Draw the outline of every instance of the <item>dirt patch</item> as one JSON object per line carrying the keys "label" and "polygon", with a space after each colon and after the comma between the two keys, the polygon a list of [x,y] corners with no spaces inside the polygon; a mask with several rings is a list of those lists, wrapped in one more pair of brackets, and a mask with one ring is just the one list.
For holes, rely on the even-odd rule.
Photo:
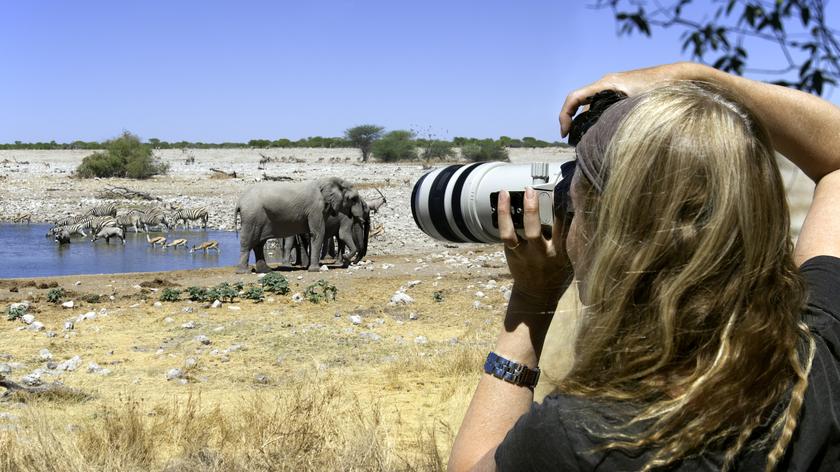
{"label": "dirt patch", "polygon": [[160,278],[156,278],[150,281],[144,281],[140,282],[139,286],[146,288],[154,288],[173,287],[177,287],[181,285],[166,279]]}

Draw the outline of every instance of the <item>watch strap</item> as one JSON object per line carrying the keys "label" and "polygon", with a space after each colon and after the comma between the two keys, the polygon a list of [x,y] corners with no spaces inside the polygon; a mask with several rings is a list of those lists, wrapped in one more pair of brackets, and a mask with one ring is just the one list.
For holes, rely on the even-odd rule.
{"label": "watch strap", "polygon": [[494,352],[490,352],[485,360],[484,371],[489,374],[500,379],[519,386],[524,386],[533,390],[539,380],[540,372],[540,368],[532,369],[524,364],[515,362],[498,355]]}

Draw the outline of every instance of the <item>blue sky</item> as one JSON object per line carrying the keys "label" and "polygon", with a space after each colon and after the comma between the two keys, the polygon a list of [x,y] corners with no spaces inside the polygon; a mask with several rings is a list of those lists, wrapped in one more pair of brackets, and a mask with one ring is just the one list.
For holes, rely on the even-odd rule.
{"label": "blue sky", "polygon": [[[5,2],[0,8],[0,57],[4,66],[0,75],[0,142],[105,140],[127,129],[144,138],[214,142],[341,135],[346,127],[371,122],[391,129],[429,129],[439,137],[533,136],[544,140],[559,140],[557,114],[567,92],[609,72],[684,59],[677,31],[655,31],[652,40],[639,36],[618,38],[610,11],[587,8],[589,1],[431,0],[420,2],[374,1],[182,1],[126,2],[102,1],[47,1]],[[776,61],[773,48],[750,49],[759,63]]]}

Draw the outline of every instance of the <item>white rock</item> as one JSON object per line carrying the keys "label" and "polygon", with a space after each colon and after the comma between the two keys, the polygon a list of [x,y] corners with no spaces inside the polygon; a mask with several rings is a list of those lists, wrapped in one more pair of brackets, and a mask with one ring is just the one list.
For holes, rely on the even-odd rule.
{"label": "white rock", "polygon": [[167,380],[171,380],[180,379],[183,375],[183,371],[182,373],[181,369],[175,368],[173,368],[166,372],[166,378]]}
{"label": "white rock", "polygon": [[43,371],[41,369],[37,369],[37,370],[21,378],[21,383],[28,386],[38,386],[42,384],[41,377]]}
{"label": "white rock", "polygon": [[409,315],[409,320],[417,320],[418,318],[418,317],[417,313],[411,312]]}
{"label": "white rock", "polygon": [[187,306],[188,307],[183,307],[182,310],[183,313],[193,313],[194,310],[193,307]]}
{"label": "white rock", "polygon": [[408,304],[413,303],[414,299],[405,293],[397,291],[390,299],[390,303],[394,305],[399,304]]}
{"label": "white rock", "polygon": [[480,301],[477,300],[473,302],[472,307],[475,309],[481,309],[482,307],[482,305]]}
{"label": "white rock", "polygon": [[21,317],[21,319],[25,324],[30,325],[35,321],[35,316],[31,314],[26,314]]}
{"label": "white rock", "polygon": [[159,301],[155,301],[157,302],[154,302],[153,306],[156,307],[162,307],[162,303]]}
{"label": "white rock", "polygon": [[325,272],[329,271],[329,267],[326,265],[322,265],[319,269],[320,272]]}
{"label": "white rock", "polygon": [[38,321],[34,321],[32,324],[27,327],[28,330],[33,331],[42,331],[46,328],[45,327],[42,323]]}
{"label": "white rock", "polygon": [[185,368],[192,368],[196,366],[197,365],[197,361],[195,358],[191,357],[185,360]]}
{"label": "white rock", "polygon": [[174,319],[170,317],[167,317],[162,320],[166,323],[170,323],[174,322]]}
{"label": "white rock", "polygon": [[362,322],[362,320],[361,316],[357,315],[351,315],[349,318],[351,322],[355,325],[360,325]]}
{"label": "white rock", "polygon": [[87,372],[91,374],[96,374],[104,376],[108,375],[111,373],[110,369],[103,368],[94,362],[90,362],[87,368]]}
{"label": "white rock", "polygon": [[73,300],[72,300],[62,303],[62,307],[65,308],[71,309],[72,308],[76,305],[75,304]]}
{"label": "white rock", "polygon": [[219,308],[222,306],[222,302],[220,300],[217,299],[211,304],[211,308]]}
{"label": "white rock", "polygon": [[68,371],[75,371],[81,364],[81,358],[77,355],[59,364],[56,368],[57,370]]}
{"label": "white rock", "polygon": [[211,341],[209,337],[205,335],[202,334],[197,336],[193,339],[198,342],[202,344],[207,345],[211,344]]}
{"label": "white rock", "polygon": [[422,336],[417,336],[415,339],[415,343],[418,344],[426,344],[428,343],[428,339],[424,336],[420,335]]}
{"label": "white rock", "polygon": [[64,322],[64,330],[69,331],[74,329],[74,321],[70,320]]}
{"label": "white rock", "polygon": [[87,320],[93,320],[97,318],[97,314],[93,311],[89,311],[89,312],[82,314],[81,314],[76,318],[76,322],[81,322]]}
{"label": "white rock", "polygon": [[74,285],[77,286],[81,285],[81,281],[76,281],[75,280]]}
{"label": "white rock", "polygon": [[422,281],[420,280],[414,280],[407,282],[406,286],[409,288],[412,288],[422,283]]}
{"label": "white rock", "polygon": [[228,310],[239,311],[241,310],[241,307],[235,305],[230,305],[228,308],[230,309]]}
{"label": "white rock", "polygon": [[485,297],[485,296],[484,292],[480,291],[476,291],[475,293],[475,297],[477,298],[481,298]]}
{"label": "white rock", "polygon": [[12,369],[10,365],[5,363],[1,363],[3,364],[0,364],[0,374],[5,375],[7,375],[11,373]]}
{"label": "white rock", "polygon": [[192,320],[182,324],[181,327],[185,329],[194,329],[195,327],[195,322]]}
{"label": "white rock", "polygon": [[305,299],[304,298],[302,294],[303,293],[297,292],[296,293],[292,295],[291,300],[296,303],[299,303],[303,301]]}
{"label": "white rock", "polygon": [[45,361],[50,360],[54,357],[53,356],[52,354],[48,349],[44,348],[39,351],[39,355],[40,359]]}

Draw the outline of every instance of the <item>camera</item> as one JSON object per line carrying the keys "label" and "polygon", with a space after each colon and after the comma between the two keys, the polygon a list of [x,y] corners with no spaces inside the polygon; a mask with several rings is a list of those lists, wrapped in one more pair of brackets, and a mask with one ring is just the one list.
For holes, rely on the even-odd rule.
{"label": "camera", "polygon": [[523,237],[524,195],[526,186],[531,185],[536,192],[539,203],[539,215],[544,235],[550,239],[555,217],[568,212],[570,205],[568,193],[575,167],[575,160],[558,163],[539,162],[528,164],[514,164],[498,162],[490,162],[448,166],[432,170],[422,176],[415,184],[411,196],[411,208],[416,225],[424,232],[435,239],[456,243],[493,243],[500,242],[498,226],[498,198],[500,190],[507,190],[510,195],[512,220],[518,234]]}

